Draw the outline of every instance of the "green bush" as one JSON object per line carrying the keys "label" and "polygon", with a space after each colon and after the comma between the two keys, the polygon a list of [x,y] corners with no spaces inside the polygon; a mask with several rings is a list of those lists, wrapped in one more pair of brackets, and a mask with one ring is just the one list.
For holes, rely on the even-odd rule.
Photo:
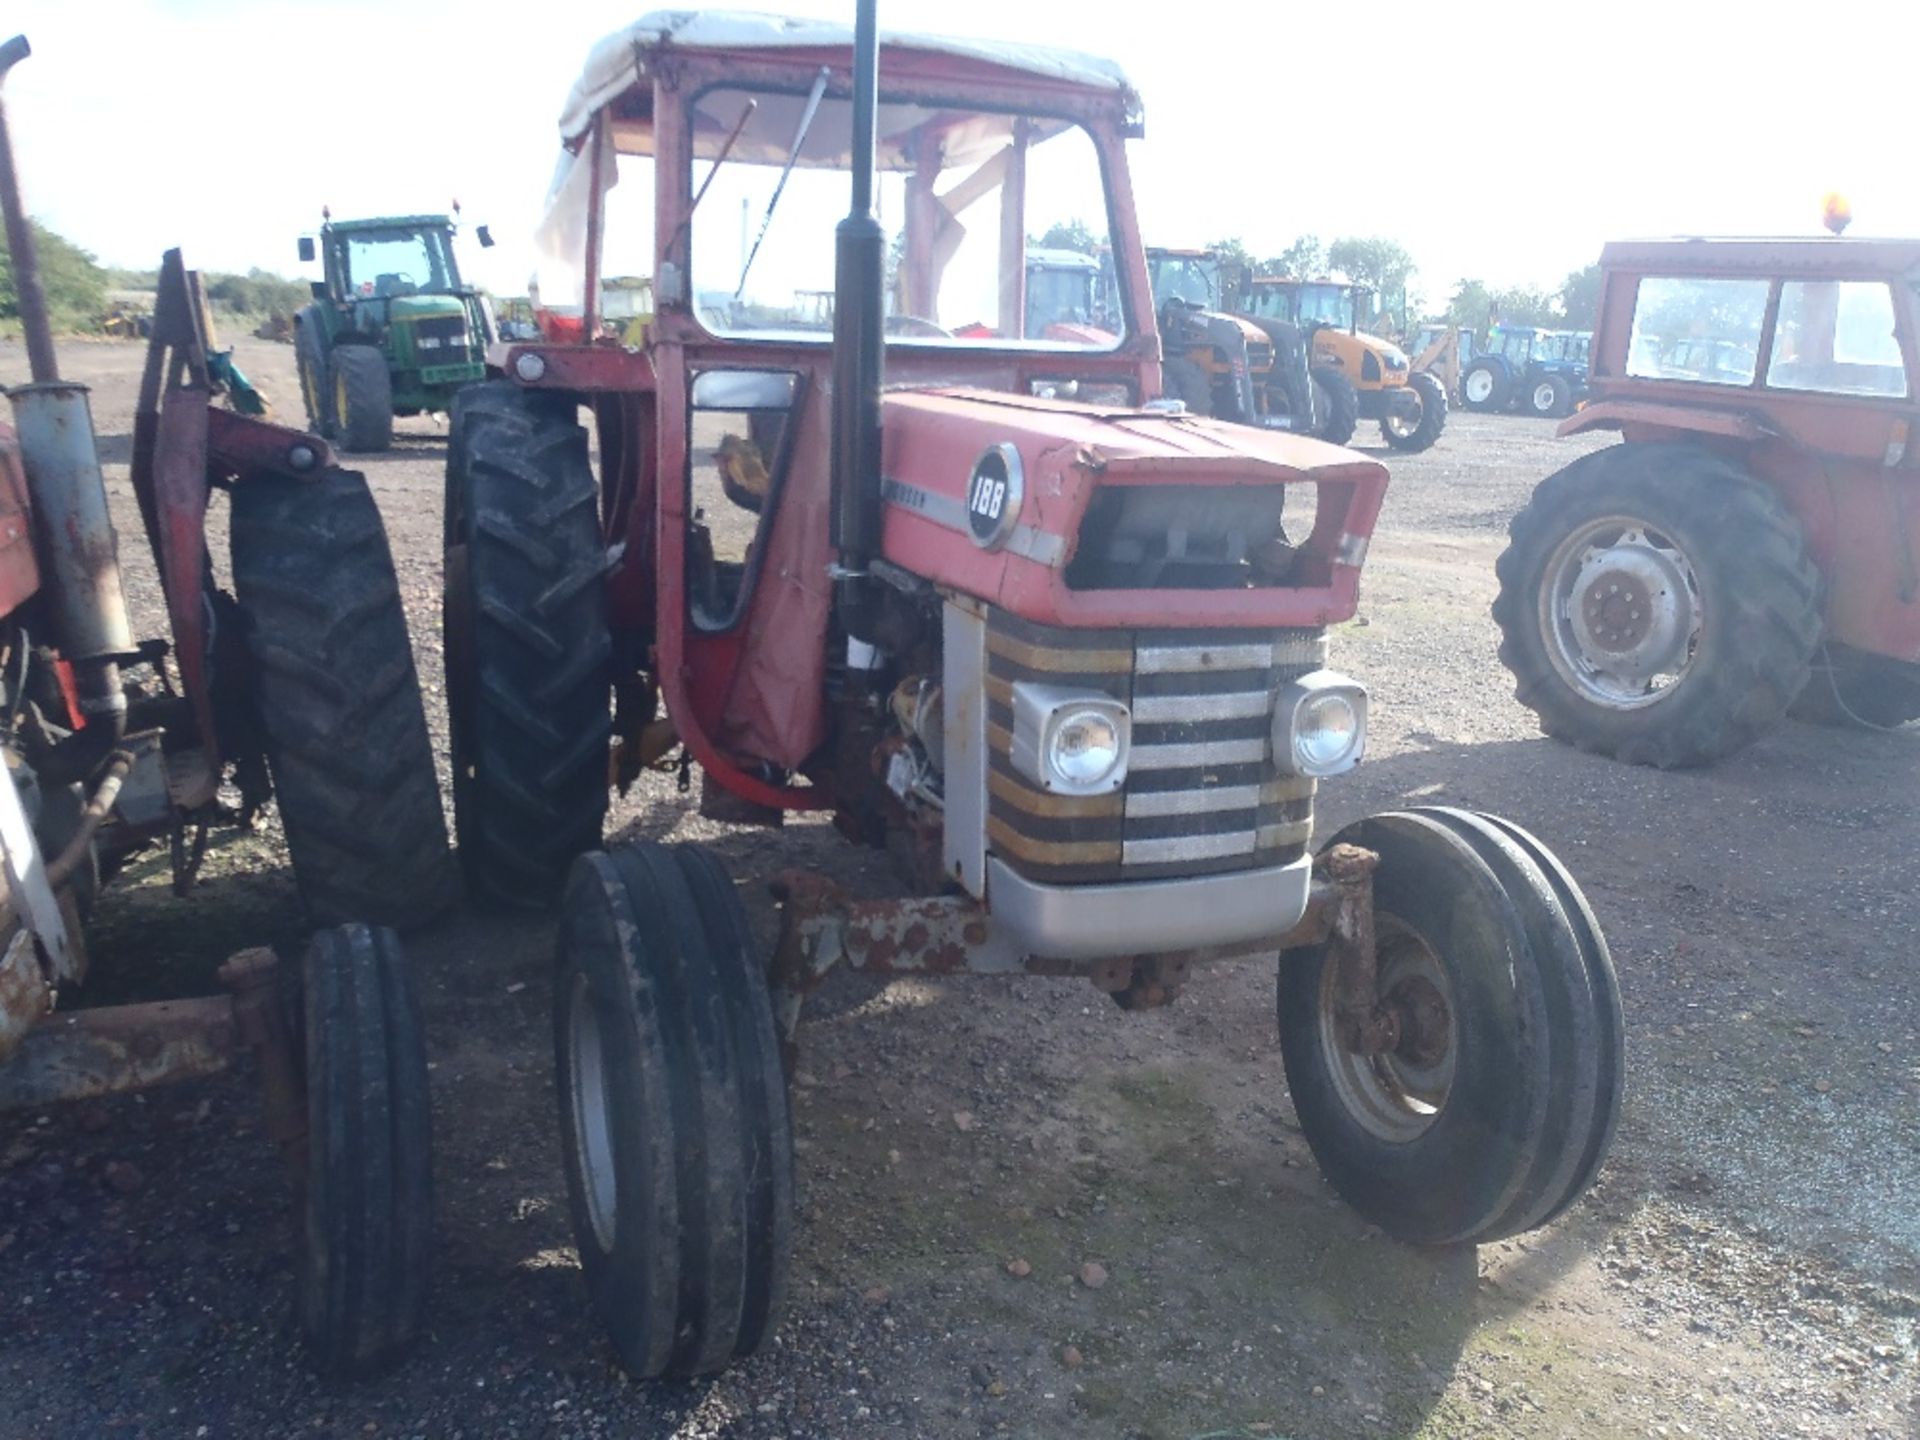
{"label": "green bush", "polygon": [[[29,219],[38,258],[40,278],[52,324],[57,328],[69,329],[91,323],[104,309],[108,280],[107,272],[96,263],[95,257],[38,222]],[[4,234],[0,232],[0,321],[18,321],[19,313],[11,256],[6,246]]]}

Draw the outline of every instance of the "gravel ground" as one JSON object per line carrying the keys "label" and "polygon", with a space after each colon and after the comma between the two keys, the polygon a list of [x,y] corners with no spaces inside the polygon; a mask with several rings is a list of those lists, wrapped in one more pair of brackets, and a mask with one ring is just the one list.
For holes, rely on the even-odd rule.
{"label": "gravel ground", "polygon": [[[1173,1008],[1129,1016],[1080,983],[1022,978],[840,985],[805,1027],[795,1092],[801,1210],[793,1301],[773,1345],[725,1378],[695,1386],[634,1385],[619,1376],[588,1312],[566,1221],[549,1065],[548,924],[458,916],[412,944],[433,1043],[439,1247],[431,1336],[407,1366],[375,1382],[331,1389],[311,1377],[286,1326],[292,1280],[289,1196],[245,1073],[103,1104],[0,1119],[0,1436],[1053,1436],[1649,1435],[1915,1437],[1915,1315],[1920,1312],[1920,1061],[1912,937],[1920,920],[1920,734],[1844,734],[1792,725],[1711,772],[1660,775],[1581,755],[1539,737],[1494,658],[1491,569],[1509,517],[1536,480],[1580,450],[1531,419],[1458,415],[1434,452],[1390,459],[1394,475],[1358,618],[1335,636],[1335,662],[1373,686],[1376,742],[1364,767],[1323,791],[1323,828],[1396,804],[1443,801],[1508,813],[1561,852],[1584,884],[1615,947],[1631,1029],[1627,1113],[1602,1183],[1551,1231],[1469,1253],[1409,1250],[1357,1221],[1318,1178],[1283,1088],[1267,966],[1204,969]],[[282,845],[271,826],[217,847],[198,894],[174,900],[161,863],[139,867],[100,906],[88,1002],[205,992],[218,962],[243,943],[298,943],[301,925]],[[366,468],[392,533],[432,721],[443,743],[438,620],[441,429],[419,420]],[[876,886],[884,874],[816,823],[774,832],[713,827],[663,778],[616,808],[615,834],[705,839],[750,883],[797,862]],[[90,382],[143,627],[159,626],[124,473],[138,346],[67,344],[67,371]],[[295,397],[289,349],[241,340],[237,358],[274,396]],[[0,384],[25,378],[19,347],[0,344]]]}

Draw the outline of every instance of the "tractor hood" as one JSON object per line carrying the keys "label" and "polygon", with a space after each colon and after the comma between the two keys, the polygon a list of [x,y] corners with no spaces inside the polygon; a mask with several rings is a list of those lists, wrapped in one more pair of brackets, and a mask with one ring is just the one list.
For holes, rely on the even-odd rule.
{"label": "tractor hood", "polygon": [[1383,338],[1361,332],[1354,335],[1361,348],[1374,354],[1387,371],[1405,371],[1408,366],[1408,356],[1400,347]]}
{"label": "tractor hood", "polygon": [[439,294],[396,297],[389,301],[388,317],[391,323],[404,323],[431,317],[466,315],[466,303],[460,296]]}
{"label": "tractor hood", "polygon": [[1385,467],[1359,454],[1312,439],[1187,416],[962,389],[912,389],[887,392],[883,403],[882,554],[897,567],[1040,623],[1073,626],[1320,626],[1350,618],[1356,608],[1359,570],[1387,481]]}

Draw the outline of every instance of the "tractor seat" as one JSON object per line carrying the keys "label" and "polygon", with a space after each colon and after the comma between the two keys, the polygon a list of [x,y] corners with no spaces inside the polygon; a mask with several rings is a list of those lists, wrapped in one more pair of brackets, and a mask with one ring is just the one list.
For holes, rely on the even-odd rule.
{"label": "tractor seat", "polygon": [[375,286],[375,296],[387,298],[410,296],[417,293],[417,284],[398,273],[376,275]]}

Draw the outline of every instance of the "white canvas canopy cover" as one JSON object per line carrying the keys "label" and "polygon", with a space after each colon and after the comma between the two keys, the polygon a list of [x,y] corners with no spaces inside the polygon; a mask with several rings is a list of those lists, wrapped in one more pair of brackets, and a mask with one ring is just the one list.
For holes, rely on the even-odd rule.
{"label": "white canvas canopy cover", "polygon": [[[535,240],[539,270],[533,287],[544,307],[569,310],[583,304],[581,275],[591,188],[587,148],[581,145],[596,112],[645,79],[645,67],[655,49],[852,49],[853,28],[836,23],[746,12],[678,10],[652,12],[595,44],[569,94],[559,121],[562,150]],[[1020,44],[882,30],[883,82],[886,50],[904,48],[974,60],[1058,82],[1134,95],[1124,73],[1113,62],[1071,51]],[[732,157],[740,162],[781,161],[792,139],[804,97],[765,96],[736,142]],[[883,170],[912,168],[904,139],[929,112],[917,106],[882,104],[877,118],[880,135],[878,163]],[[1005,144],[1006,125],[980,116],[976,134],[949,133],[943,138],[946,161],[956,164]],[[711,156],[732,130],[736,112],[708,113],[722,98],[712,94],[694,115],[696,153]],[[824,125],[815,127],[797,161],[801,165],[844,166],[847,137]],[[618,132],[602,161],[598,182],[603,192],[618,180],[613,153],[650,154],[650,135]]]}

